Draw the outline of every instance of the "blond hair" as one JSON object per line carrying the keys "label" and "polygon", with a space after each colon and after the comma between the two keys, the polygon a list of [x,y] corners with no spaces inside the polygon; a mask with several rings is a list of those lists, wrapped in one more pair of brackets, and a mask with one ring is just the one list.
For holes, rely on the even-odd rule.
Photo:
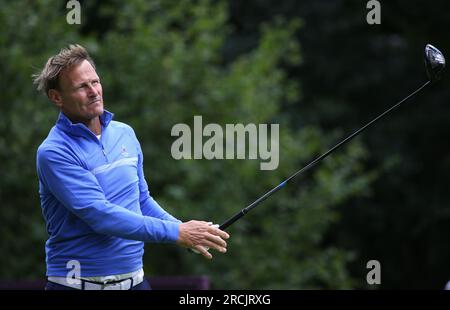
{"label": "blond hair", "polygon": [[67,47],[62,48],[58,54],[50,57],[41,72],[33,75],[33,83],[37,86],[37,90],[42,92],[48,96],[48,91],[51,89],[59,89],[59,76],[62,70],[64,69],[80,63],[86,59],[95,69],[95,64],[84,47],[80,45],[76,44],[72,44]]}

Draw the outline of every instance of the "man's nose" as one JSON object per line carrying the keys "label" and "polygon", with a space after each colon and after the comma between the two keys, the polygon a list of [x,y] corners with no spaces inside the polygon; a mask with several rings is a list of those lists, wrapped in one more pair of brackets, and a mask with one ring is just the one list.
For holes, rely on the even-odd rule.
{"label": "man's nose", "polygon": [[98,96],[99,92],[95,86],[91,83],[89,83],[88,86],[88,96],[90,97],[94,97]]}

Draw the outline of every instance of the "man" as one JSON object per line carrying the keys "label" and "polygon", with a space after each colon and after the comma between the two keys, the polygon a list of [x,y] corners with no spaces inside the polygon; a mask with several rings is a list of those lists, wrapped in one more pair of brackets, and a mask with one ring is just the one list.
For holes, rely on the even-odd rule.
{"label": "man", "polygon": [[143,154],[139,143],[132,128],[125,124],[112,120],[113,114],[104,110],[101,84],[93,61],[81,45],[70,45],[48,60],[42,72],[34,76],[34,82],[60,110],[58,121],[37,151],[37,169],[39,180],[39,190],[43,215],[46,221],[49,238],[46,243],[47,282],[46,289],[150,289],[142,271],[143,242],[167,242],[194,249],[208,259],[212,258],[208,248],[225,253],[229,235],[210,223],[198,221],[181,222],[163,210],[150,195],[143,171]]}

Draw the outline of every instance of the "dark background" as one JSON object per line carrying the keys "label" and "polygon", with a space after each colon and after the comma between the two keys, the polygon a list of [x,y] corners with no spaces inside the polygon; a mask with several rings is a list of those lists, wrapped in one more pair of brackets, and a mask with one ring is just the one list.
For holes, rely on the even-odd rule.
{"label": "dark background", "polygon": [[[342,132],[349,133],[421,85],[426,78],[422,64],[423,47],[428,43],[436,45],[446,55],[450,47],[447,33],[450,5],[445,1],[381,1],[381,25],[369,25],[365,23],[365,1],[320,1],[231,1],[231,21],[237,31],[233,40],[241,47],[234,47],[234,53],[239,53],[256,40],[255,32],[260,23],[269,21],[279,15],[289,18],[301,17],[304,25],[297,35],[304,61],[302,66],[296,70],[288,70],[292,77],[301,81],[303,96],[291,111],[292,122],[300,127],[304,124],[318,124],[326,130],[341,128]],[[444,79],[442,83],[428,90],[418,98],[363,135],[363,139],[370,153],[369,166],[376,169],[395,157],[396,163],[386,168],[372,185],[373,195],[370,199],[356,199],[339,207],[343,218],[328,232],[326,242],[338,243],[346,247],[357,248],[362,257],[377,259],[382,263],[383,288],[442,288],[449,277],[447,236],[450,236],[449,197],[448,192],[450,164],[449,134],[448,81]],[[360,266],[350,266],[355,275],[364,272]]]}

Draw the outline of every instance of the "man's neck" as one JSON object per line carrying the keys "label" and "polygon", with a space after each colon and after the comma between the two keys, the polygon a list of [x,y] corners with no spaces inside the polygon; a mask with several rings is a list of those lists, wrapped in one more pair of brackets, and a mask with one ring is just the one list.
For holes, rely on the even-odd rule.
{"label": "man's neck", "polygon": [[83,122],[95,135],[100,135],[101,133],[101,124],[100,119],[101,118],[97,117],[87,122],[89,123]]}

